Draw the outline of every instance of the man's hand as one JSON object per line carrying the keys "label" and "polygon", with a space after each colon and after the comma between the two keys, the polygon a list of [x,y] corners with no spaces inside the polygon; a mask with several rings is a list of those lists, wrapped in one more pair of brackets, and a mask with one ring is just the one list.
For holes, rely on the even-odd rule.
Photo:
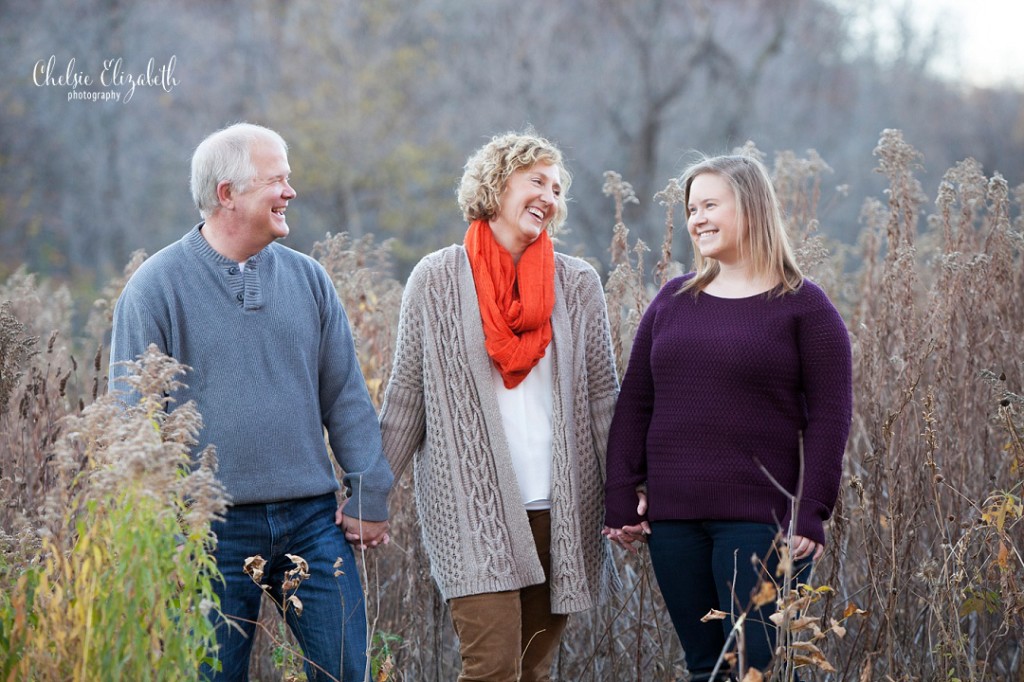
{"label": "man's hand", "polygon": [[348,542],[358,549],[363,550],[388,544],[390,540],[389,530],[390,526],[388,521],[367,521],[345,514],[344,509],[349,500],[347,499],[336,509],[335,522],[343,531]]}

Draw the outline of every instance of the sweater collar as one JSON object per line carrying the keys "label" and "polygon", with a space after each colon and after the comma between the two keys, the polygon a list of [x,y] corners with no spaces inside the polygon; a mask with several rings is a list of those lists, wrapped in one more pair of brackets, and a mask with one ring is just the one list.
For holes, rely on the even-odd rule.
{"label": "sweater collar", "polygon": [[[224,256],[215,250],[202,235],[201,231],[205,224],[205,220],[197,224],[186,236],[185,241],[198,255],[219,265],[227,265],[236,264],[236,262]],[[249,258],[246,262],[251,263],[259,263],[263,258],[269,246],[263,249]]]}
{"label": "sweater collar", "polygon": [[187,247],[193,251],[196,257],[221,273],[228,295],[247,311],[260,310],[264,304],[264,277],[261,273],[271,263],[268,246],[248,259],[243,273],[239,270],[238,263],[217,252],[200,233],[204,223],[198,223],[184,238]]}

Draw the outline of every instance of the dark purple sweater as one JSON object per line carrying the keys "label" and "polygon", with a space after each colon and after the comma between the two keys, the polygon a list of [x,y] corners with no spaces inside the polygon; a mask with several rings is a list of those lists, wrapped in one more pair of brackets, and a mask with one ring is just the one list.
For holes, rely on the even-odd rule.
{"label": "dark purple sweater", "polygon": [[851,356],[849,337],[843,320],[820,287],[807,280],[798,292],[774,298],[763,295],[739,299],[718,298],[704,293],[675,295],[689,275],[669,281],[653,300],[639,325],[611,427],[607,455],[606,522],[611,528],[638,523],[636,485],[647,483],[650,520],[695,519],[740,520],[779,524],[785,532],[791,517],[790,503],[758,466],[758,461],[787,490],[795,494],[799,476],[799,440],[803,433],[805,468],[795,533],[824,544],[823,522],[829,518],[837,497],[852,411]]}

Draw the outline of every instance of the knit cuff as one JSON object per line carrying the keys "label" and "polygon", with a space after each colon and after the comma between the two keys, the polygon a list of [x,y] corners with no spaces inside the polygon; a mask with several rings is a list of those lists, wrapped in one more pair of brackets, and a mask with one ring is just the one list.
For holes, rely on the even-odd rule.
{"label": "knit cuff", "polygon": [[[823,523],[830,515],[830,510],[823,505],[811,499],[801,499],[797,521],[795,525],[795,534],[805,537],[819,544],[825,544],[825,534]],[[788,513],[781,523],[784,531],[788,530],[791,517]]]}
{"label": "knit cuff", "polygon": [[611,528],[621,528],[627,525],[637,525],[645,518],[638,515],[636,510],[639,499],[634,485],[606,489],[605,504],[606,508],[605,525]]}
{"label": "knit cuff", "polygon": [[372,522],[386,521],[388,517],[387,499],[389,490],[376,490],[364,488],[356,482],[349,491],[350,498],[345,506],[345,515],[365,521]]}

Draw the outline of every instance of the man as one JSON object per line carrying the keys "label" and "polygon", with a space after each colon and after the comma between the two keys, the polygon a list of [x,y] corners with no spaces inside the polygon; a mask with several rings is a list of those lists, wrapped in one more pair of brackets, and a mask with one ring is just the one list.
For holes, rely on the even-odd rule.
{"label": "man", "polygon": [[[152,343],[191,369],[184,380],[189,386],[175,392],[176,405],[194,399],[205,421],[196,452],[212,442],[219,455],[219,476],[232,500],[224,521],[215,523],[216,561],[225,583],[217,582],[224,620],[217,614],[219,672],[204,667],[203,674],[216,680],[245,680],[262,591],[242,569],[247,556],[261,555],[266,561],[264,581],[279,604],[289,596],[280,589],[285,572],[296,567],[286,554],[299,555],[309,563],[309,575],[297,592],[304,609],[287,608],[286,620],[302,647],[308,679],[364,680],[367,659],[365,606],[351,541],[362,549],[388,543],[387,500],[393,475],[383,456],[378,422],[358,364],[349,323],[328,274],[315,260],[274,242],[289,235],[285,212],[296,193],[290,185],[286,143],[276,132],[244,122],[213,133],[198,146],[192,158],[191,192],[204,221],[143,263],[127,284],[114,312],[110,377],[113,390],[126,370],[114,363],[134,359]],[[325,427],[332,451],[343,470],[349,499],[339,508],[334,495],[339,488],[324,440]]]}

